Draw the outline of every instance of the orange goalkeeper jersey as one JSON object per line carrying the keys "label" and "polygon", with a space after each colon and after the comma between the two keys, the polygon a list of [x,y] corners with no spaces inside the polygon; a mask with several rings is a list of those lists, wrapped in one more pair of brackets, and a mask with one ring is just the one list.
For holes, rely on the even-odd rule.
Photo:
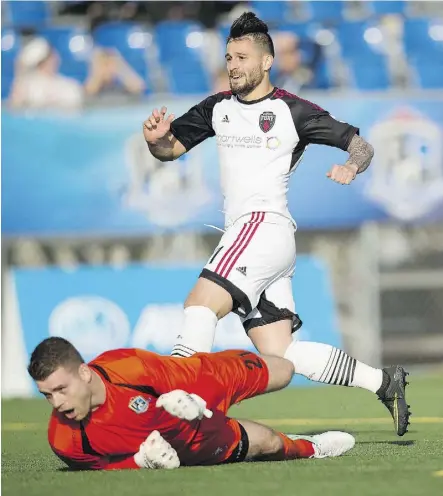
{"label": "orange goalkeeper jersey", "polygon": [[[226,457],[231,454],[240,438],[240,428],[237,422],[225,415],[230,405],[264,390],[268,379],[267,368],[262,364],[257,370],[246,367],[239,351],[208,354],[198,354],[186,359],[169,357],[138,349],[122,349],[105,352],[88,364],[99,374],[106,386],[106,401],[81,422],[71,421],[54,409],[49,424],[49,442],[54,452],[71,467],[96,469],[137,468],[132,456],[139,450],[140,445],[152,431],[157,430],[176,450],[182,464],[200,464],[210,460],[214,450]],[[160,395],[175,389],[180,389],[197,394],[205,399],[209,408],[215,412],[211,419],[197,420],[190,422],[175,418],[161,408],[156,407],[156,400]]]}

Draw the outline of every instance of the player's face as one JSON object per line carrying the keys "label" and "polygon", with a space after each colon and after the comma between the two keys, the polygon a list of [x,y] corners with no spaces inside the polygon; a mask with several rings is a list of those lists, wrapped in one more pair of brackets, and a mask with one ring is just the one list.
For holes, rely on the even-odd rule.
{"label": "player's face", "polygon": [[83,419],[89,414],[91,407],[91,390],[90,386],[91,378],[91,372],[86,364],[82,364],[78,369],[72,370],[62,367],[60,367],[45,380],[36,382],[38,389],[55,409],[62,413],[69,419],[79,421]]}
{"label": "player's face", "polygon": [[227,46],[226,60],[230,86],[232,93],[242,96],[249,94],[252,91],[263,81],[265,75],[264,64],[264,57],[266,56],[261,49],[260,46],[248,37],[230,41]]}

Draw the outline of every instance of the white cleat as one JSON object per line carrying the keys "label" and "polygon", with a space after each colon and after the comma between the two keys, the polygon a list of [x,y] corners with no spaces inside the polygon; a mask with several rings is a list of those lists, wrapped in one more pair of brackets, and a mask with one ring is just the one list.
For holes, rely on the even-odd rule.
{"label": "white cleat", "polygon": [[352,435],[345,432],[337,431],[328,431],[318,435],[308,436],[287,434],[290,439],[303,439],[312,442],[314,447],[314,454],[310,458],[317,458],[336,457],[342,455],[353,448],[355,444],[355,439]]}

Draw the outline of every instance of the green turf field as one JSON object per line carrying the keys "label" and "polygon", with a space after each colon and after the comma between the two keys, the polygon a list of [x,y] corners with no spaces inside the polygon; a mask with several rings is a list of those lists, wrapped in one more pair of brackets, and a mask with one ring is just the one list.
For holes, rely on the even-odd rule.
{"label": "green turf field", "polygon": [[291,389],[245,402],[231,410],[231,415],[240,418],[262,419],[275,428],[294,433],[310,433],[333,429],[345,430],[354,434],[357,440],[356,448],[342,458],[284,462],[252,463],[206,468],[183,468],[171,471],[67,472],[52,454],[47,444],[45,426],[50,407],[42,400],[4,401],[2,412],[2,488],[4,496],[102,496],[146,495],[214,496],[299,495],[320,496],[375,495],[396,496],[443,495],[443,376],[434,375],[426,377],[413,377],[407,393],[413,414],[410,432],[400,439],[395,435],[389,414],[370,392],[349,388],[325,387]]}

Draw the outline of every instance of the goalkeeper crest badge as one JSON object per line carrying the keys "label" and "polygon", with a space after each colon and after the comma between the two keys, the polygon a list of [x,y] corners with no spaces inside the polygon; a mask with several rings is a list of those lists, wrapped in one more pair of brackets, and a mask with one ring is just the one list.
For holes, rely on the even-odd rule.
{"label": "goalkeeper crest badge", "polygon": [[136,413],[139,414],[144,413],[148,410],[150,401],[150,399],[146,399],[141,396],[138,396],[131,398],[128,407]]}

